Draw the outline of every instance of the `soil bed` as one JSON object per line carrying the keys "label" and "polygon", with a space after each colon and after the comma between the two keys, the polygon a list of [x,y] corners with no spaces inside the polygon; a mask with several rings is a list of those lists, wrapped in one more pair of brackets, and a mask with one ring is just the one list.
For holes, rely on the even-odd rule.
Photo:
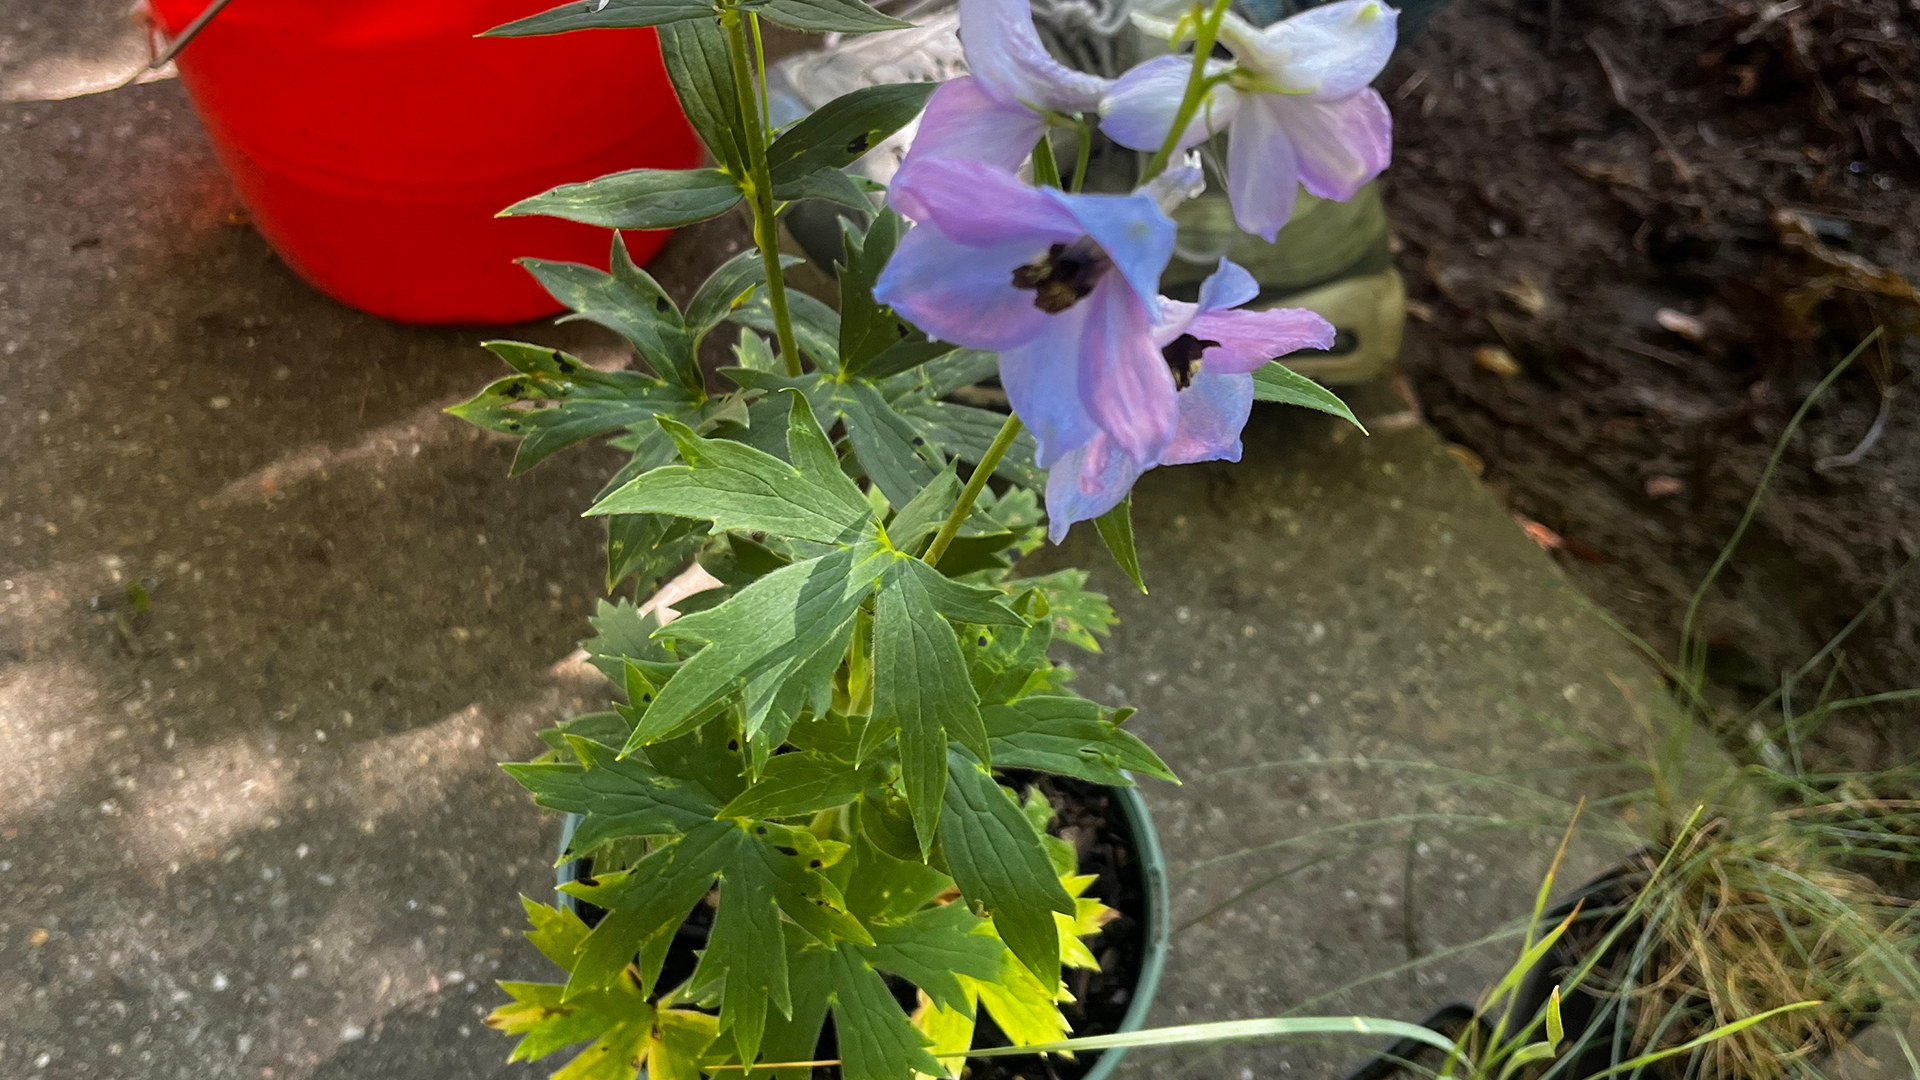
{"label": "soil bed", "polygon": [[[1388,196],[1413,305],[1404,369],[1425,414],[1468,458],[1595,600],[1669,656],[1686,599],[1732,530],[1789,415],[1817,380],[1876,324],[1890,334],[1835,385],[1787,451],[1767,503],[1703,614],[1715,685],[1737,701],[1756,701],[1841,629],[1920,548],[1920,411],[1909,379],[1917,347],[1897,339],[1920,315],[1910,283],[1920,272],[1920,9],[1902,0],[1815,0],[1788,6],[1737,0],[1662,0],[1641,4],[1463,0],[1444,10],[1379,83],[1395,111],[1397,150]],[[1847,644],[1836,697],[1920,685],[1920,572],[1907,579]],[[1886,766],[1920,749],[1912,713],[1889,709],[1834,724],[1823,747],[1828,764]],[[1796,699],[1804,709],[1827,672],[1813,672]]]}

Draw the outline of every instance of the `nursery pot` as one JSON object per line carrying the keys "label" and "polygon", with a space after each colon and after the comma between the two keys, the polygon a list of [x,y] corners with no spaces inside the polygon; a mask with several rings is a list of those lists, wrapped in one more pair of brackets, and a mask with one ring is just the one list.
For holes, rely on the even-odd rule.
{"label": "nursery pot", "polygon": [[[496,218],[504,207],[554,186],[636,167],[683,168],[696,164],[701,152],[670,88],[652,29],[599,30],[538,38],[476,38],[487,29],[552,5],[546,0],[232,0],[178,55],[181,78],[218,158],[261,234],[302,278],[343,303],[389,318],[422,323],[521,321],[562,310],[513,259],[530,256],[607,265],[607,230],[549,218]],[[211,0],[146,0],[161,34],[178,35]],[[642,262],[664,242],[665,232],[629,234],[630,253]]]}
{"label": "nursery pot", "polygon": [[[1125,843],[1133,855],[1128,868],[1137,876],[1127,891],[1138,900],[1141,910],[1129,911],[1123,899],[1119,910],[1137,923],[1142,940],[1137,971],[1131,973],[1132,981],[1125,1011],[1114,1032],[1130,1032],[1143,1028],[1158,986],[1169,945],[1169,907],[1166,864],[1145,802],[1135,787],[1106,788],[1120,808]],[[1126,1051],[1122,1047],[1080,1056],[1089,1066],[1079,1080],[1107,1080],[1118,1067]],[[558,865],[556,885],[566,885],[588,872],[584,860],[568,860]],[[678,937],[695,948],[705,940],[706,928],[688,924],[677,931]],[[563,856],[581,817],[570,813],[563,822],[559,850]],[[584,906],[577,898],[561,892],[559,903],[580,915]],[[1106,1034],[1111,1032],[1087,1030],[1074,1035]],[[1096,956],[1100,951],[1100,938],[1093,939]]]}
{"label": "nursery pot", "polygon": [[[1565,1036],[1561,1053],[1553,1066],[1556,1080],[1579,1080],[1611,1069],[1618,1061],[1635,1057],[1644,1050],[1627,1041],[1616,1052],[1613,1033],[1620,1009],[1628,1006],[1617,998],[1561,983],[1588,960],[1578,944],[1563,937],[1528,970],[1516,993],[1511,1012],[1514,1025],[1525,1025],[1541,1014],[1556,987],[1561,987],[1560,1008]],[[1579,913],[1571,929],[1583,928],[1595,938],[1603,938],[1623,917],[1646,879],[1646,863],[1631,858],[1589,880],[1542,914],[1540,926],[1552,927]],[[1402,1063],[1428,1053],[1423,1045],[1402,1040],[1381,1056],[1349,1075],[1348,1080],[1385,1080],[1416,1075]],[[1473,1008],[1462,1003],[1443,1007],[1421,1024],[1455,1039],[1468,1024],[1488,1022],[1476,1019]],[[1595,967],[1601,969],[1627,955],[1638,937],[1631,927],[1617,936]],[[1649,1076],[1678,1076],[1665,1068],[1668,1063],[1685,1070],[1685,1056],[1648,1068]],[[1853,1028],[1855,1035],[1870,1025],[1871,1019],[1860,1019]],[[1545,1038],[1536,1028],[1533,1039]]]}

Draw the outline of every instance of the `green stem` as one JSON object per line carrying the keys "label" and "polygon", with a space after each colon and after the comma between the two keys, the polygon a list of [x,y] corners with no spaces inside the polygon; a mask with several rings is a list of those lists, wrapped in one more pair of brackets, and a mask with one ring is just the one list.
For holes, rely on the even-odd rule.
{"label": "green stem", "polygon": [[734,84],[739,105],[748,158],[748,176],[743,179],[753,219],[754,239],[764,262],[768,300],[774,320],[780,355],[790,378],[802,375],[801,359],[794,336],[779,259],[777,223],[769,165],[767,161],[768,135],[759,107],[752,64],[747,51],[747,42],[739,11],[728,7],[719,17],[727,36]]}
{"label": "green stem", "polygon": [[1201,16],[1196,27],[1192,65],[1179,110],[1162,144],[1150,160],[1141,179],[1142,183],[1159,175],[1167,166],[1176,152],[1181,138],[1204,100],[1209,85],[1204,66],[1210,58],[1214,41],[1230,0],[1214,0],[1213,6]]}
{"label": "green stem", "polygon": [[938,531],[923,558],[929,565],[936,566],[958,533],[982,490],[1004,456],[1022,430],[1022,423],[1016,415],[1010,414],[980,459],[959,496],[958,501]]}

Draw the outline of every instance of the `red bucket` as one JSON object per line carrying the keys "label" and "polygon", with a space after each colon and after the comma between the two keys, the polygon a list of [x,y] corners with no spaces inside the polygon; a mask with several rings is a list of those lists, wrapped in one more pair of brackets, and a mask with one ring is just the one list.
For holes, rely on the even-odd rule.
{"label": "red bucket", "polygon": [[[607,265],[607,230],[546,218],[496,218],[498,210],[553,186],[635,167],[682,168],[697,164],[701,150],[671,91],[652,29],[598,30],[541,38],[476,39],[486,29],[551,7],[556,0],[232,0],[178,56],[181,76],[215,150],[259,230],[292,268],[321,291],[351,306],[393,319],[422,323],[522,321],[561,310],[513,260],[527,255]],[[168,36],[180,33],[209,0],[149,0],[156,24]],[[641,262],[661,247],[666,232],[628,233],[628,250]]]}

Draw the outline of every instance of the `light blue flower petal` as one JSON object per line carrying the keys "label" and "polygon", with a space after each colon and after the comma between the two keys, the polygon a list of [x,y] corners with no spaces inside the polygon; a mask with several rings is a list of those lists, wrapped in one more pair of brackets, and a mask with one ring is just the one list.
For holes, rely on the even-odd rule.
{"label": "light blue flower petal", "polygon": [[1397,12],[1378,0],[1340,0],[1305,10],[1260,31],[1256,43],[1236,44],[1236,54],[1243,63],[1289,91],[1304,91],[1323,98],[1341,98],[1365,87],[1381,74],[1397,41]]}
{"label": "light blue flower petal", "polygon": [[1162,213],[1150,195],[1070,195],[1046,188],[1044,192],[1075,217],[1084,235],[1090,236],[1106,253],[1146,310],[1152,311],[1157,306],[1159,280],[1171,256],[1177,230],[1172,220]]}
{"label": "light blue flower petal", "polygon": [[1387,105],[1377,92],[1366,89],[1342,99],[1326,101],[1309,98],[1275,98],[1273,104],[1297,155],[1300,180],[1307,190],[1318,197],[1342,201],[1351,199],[1362,185],[1379,175],[1390,164],[1392,121]]}
{"label": "light blue flower petal", "polygon": [[1030,341],[1044,329],[1050,318],[1033,305],[1034,294],[1012,286],[1011,270],[1045,253],[1047,241],[1018,238],[995,246],[983,247],[958,244],[932,225],[916,225],[905,234],[876,282],[874,297],[935,338],[972,348],[998,350]]}
{"label": "light blue flower petal", "polygon": [[1250,375],[1212,374],[1203,370],[1179,396],[1179,419],[1176,435],[1158,460],[1164,466],[1213,460],[1238,461],[1242,454],[1241,434],[1249,418],[1253,399],[1253,381]]}
{"label": "light blue flower petal", "polygon": [[1043,46],[1033,21],[1030,0],[959,0],[960,36],[970,72],[980,81],[985,92],[1005,104],[1022,104],[1068,114],[1093,111],[1110,84],[1110,80],[1072,70],[1052,57]]}
{"label": "light blue flower petal", "polygon": [[999,375],[1013,410],[1031,432],[1037,444],[1035,465],[1048,469],[1065,454],[1080,447],[1098,434],[1098,428],[1082,403],[1080,389],[1081,369],[1076,352],[1085,336],[1088,307],[1083,303],[1049,318],[1029,342],[1000,351]]}
{"label": "light blue flower petal", "polygon": [[[1163,56],[1140,64],[1121,76],[1100,102],[1100,131],[1118,144],[1137,150],[1150,151],[1159,149],[1178,112],[1191,69],[1191,59],[1178,56]],[[1227,126],[1237,106],[1237,95],[1224,83],[1212,89],[1183,134],[1178,150],[1186,151]],[[1209,74],[1231,67],[1225,62],[1209,63]]]}
{"label": "light blue flower petal", "polygon": [[1185,331],[1198,339],[1217,343],[1202,354],[1200,364],[1203,371],[1216,374],[1239,374],[1250,373],[1276,358],[1307,348],[1330,348],[1334,342],[1335,328],[1318,314],[1304,309],[1274,308],[1260,311],[1226,310],[1202,313],[1192,320]]}
{"label": "light blue flower petal", "polygon": [[1223,256],[1219,261],[1216,271],[1203,282],[1198,295],[1198,310],[1200,314],[1237,307],[1254,299],[1259,294],[1259,285],[1248,271]]}
{"label": "light blue flower petal", "polygon": [[1085,447],[1077,449],[1062,458],[1049,473],[1045,495],[1050,538],[1054,544],[1062,543],[1073,523],[1097,518],[1119,504],[1143,472],[1141,467],[1101,436]]}
{"label": "light blue flower petal", "polygon": [[922,116],[908,152],[890,184],[888,196],[891,206],[912,220],[923,220],[930,213],[925,198],[914,190],[916,167],[928,161],[940,159],[975,160],[1011,175],[1029,155],[1046,128],[1042,118],[1023,105],[1004,105],[987,96],[975,78],[963,76],[943,84],[932,96]]}
{"label": "light blue flower petal", "polygon": [[1151,313],[1123,284],[1109,275],[1076,308],[1086,308],[1084,333],[1073,348],[1078,360],[1080,399],[1095,424],[1112,440],[1117,449],[1140,461],[1155,461],[1172,437],[1177,420],[1176,387],[1164,357],[1154,340]]}
{"label": "light blue flower petal", "polygon": [[1014,176],[985,162],[939,158],[918,162],[904,182],[915,220],[935,225],[947,237],[965,246],[998,246],[1021,238],[1036,243],[1041,253],[1052,243],[1071,243],[1087,233],[1074,213],[1063,204],[1059,192],[1027,186]]}
{"label": "light blue flower petal", "polygon": [[1299,167],[1293,145],[1277,113],[1278,106],[1288,100],[1277,95],[1252,95],[1237,112],[1229,136],[1228,165],[1228,196],[1235,220],[1242,230],[1271,243],[1292,212],[1299,184]]}

